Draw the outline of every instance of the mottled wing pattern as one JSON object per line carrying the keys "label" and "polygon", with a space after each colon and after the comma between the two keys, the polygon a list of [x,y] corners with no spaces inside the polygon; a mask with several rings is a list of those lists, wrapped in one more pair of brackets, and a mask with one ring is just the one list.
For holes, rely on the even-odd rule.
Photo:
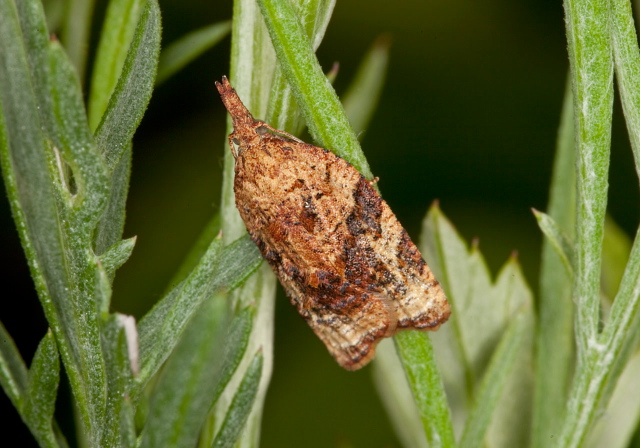
{"label": "mottled wing pattern", "polygon": [[403,329],[435,330],[449,317],[450,309],[442,290],[418,251],[388,206],[371,185],[355,168],[329,151],[304,143],[253,118],[224,77],[222,84],[216,84],[225,105],[233,118],[234,131],[229,137],[231,149],[235,157],[235,181],[236,204],[252,238],[280,280],[289,298],[339,363],[347,369],[354,370],[363,366],[373,357],[378,341]]}
{"label": "mottled wing pattern", "polygon": [[240,211],[254,240],[277,274],[292,302],[341,365],[349,369],[357,369],[371,360],[380,339],[391,335],[399,328],[436,329],[448,316],[446,298],[419,253],[389,208],[366,179],[344,160],[321,148],[298,142],[293,142],[271,134],[265,134],[250,149],[246,148],[238,157],[235,185],[237,203],[242,205]]}

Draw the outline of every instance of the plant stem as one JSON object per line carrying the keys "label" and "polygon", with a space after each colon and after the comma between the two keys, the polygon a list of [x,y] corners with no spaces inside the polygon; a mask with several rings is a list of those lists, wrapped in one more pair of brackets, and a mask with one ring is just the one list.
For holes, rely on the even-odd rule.
{"label": "plant stem", "polygon": [[576,334],[578,361],[577,369],[561,436],[557,445],[564,447],[580,446],[585,438],[602,397],[603,383],[608,369],[603,364],[611,354],[598,338],[601,251],[607,196],[607,188],[613,95],[613,65],[609,21],[609,1],[565,0],[564,3],[574,99],[575,123],[577,151],[577,215],[573,297],[577,307],[576,324]]}
{"label": "plant stem", "polygon": [[291,4],[286,1],[258,0],[261,9],[283,71],[292,89],[297,102],[301,109],[310,132],[319,145],[346,159],[362,174],[370,180],[373,176],[340,101],[323,71],[315,55],[311,42],[299,21]]}

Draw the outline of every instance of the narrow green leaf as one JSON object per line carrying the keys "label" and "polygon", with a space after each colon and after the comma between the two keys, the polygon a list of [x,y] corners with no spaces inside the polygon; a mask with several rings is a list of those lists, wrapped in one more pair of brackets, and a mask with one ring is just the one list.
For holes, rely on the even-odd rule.
{"label": "narrow green leaf", "polygon": [[[245,354],[231,380],[219,398],[207,424],[207,428],[217,427],[224,418],[228,407],[236,392],[253,359],[251,355],[259,350],[263,359],[263,368],[256,400],[247,423],[246,430],[242,432],[239,444],[247,446],[255,446],[259,443],[262,418],[263,407],[267,393],[273,362],[273,321],[275,302],[275,291],[277,282],[270,267],[264,262],[261,267],[239,288],[228,297],[235,309],[251,306],[255,311],[252,316],[252,330]],[[249,244],[254,244],[248,239]]]}
{"label": "narrow green leaf", "polygon": [[399,359],[395,346],[391,340],[387,339],[381,341],[376,350],[376,356],[373,362],[373,377],[376,387],[402,446],[406,448],[427,448],[428,446],[423,425],[420,416],[420,412],[414,399],[404,371]]}
{"label": "narrow green leaf", "polygon": [[[55,197],[51,187],[47,158],[48,148],[40,131],[40,124],[35,96],[31,87],[29,67],[21,38],[21,30],[14,2],[1,2],[0,7],[0,36],[4,45],[0,46],[0,103],[2,110],[3,173],[14,216],[33,271],[47,268],[36,261],[36,253],[52,252],[49,256],[58,258],[60,270],[64,264],[59,233],[54,231],[58,228]],[[40,277],[40,281],[36,281],[40,295],[44,294],[45,283],[40,272],[33,272],[35,277]],[[30,195],[28,191],[39,191],[38,196]],[[64,280],[64,273],[60,275],[51,275]],[[26,128],[33,132],[23,132]]]}
{"label": "narrow green leaf", "polygon": [[349,123],[341,103],[319,65],[310,41],[300,23],[290,2],[281,2],[273,0],[258,0],[266,24],[282,70],[293,91],[297,103],[300,107],[310,132],[318,145],[331,150],[348,161],[369,180],[373,177],[356,136]]}
{"label": "narrow green leaf", "polygon": [[148,312],[139,323],[141,372],[138,379],[139,385],[136,389],[141,389],[146,383],[157,371],[176,345],[185,326],[197,308],[215,291],[210,290],[210,285],[213,280],[217,264],[221,261],[222,241],[217,237],[210,245],[207,252],[203,255],[198,264],[184,281],[177,285]]}
{"label": "narrow green leaf", "polygon": [[399,356],[402,363],[421,417],[427,439],[430,447],[455,447],[455,441],[450,412],[441,378],[435,361],[433,349],[428,336],[424,333],[412,331],[397,334],[394,339]]}
{"label": "narrow green leaf", "polygon": [[160,43],[160,13],[156,0],[112,0],[105,25],[105,32],[101,41],[95,69],[90,101],[90,112],[91,126],[95,129],[96,143],[104,155],[111,170],[111,190],[105,210],[95,235],[95,250],[99,255],[120,240],[124,226],[125,210],[131,167],[131,139],[145,111],[153,88]]}
{"label": "narrow green leaf", "polygon": [[[607,197],[613,97],[613,64],[610,29],[611,17],[608,1],[564,0],[569,56],[573,89],[577,151],[577,216],[575,242],[576,246],[574,271],[573,298],[576,305],[576,321],[575,328],[577,352],[577,372],[573,382],[569,401],[558,444],[564,447],[576,447],[582,445],[595,417],[605,384],[605,380],[616,361],[624,342],[615,338],[624,337],[626,324],[610,333],[606,328],[601,338],[599,334],[600,316],[600,287],[601,255]],[[628,316],[622,320],[635,318],[635,313],[627,311]],[[635,289],[636,276],[629,286]],[[610,323],[615,321],[613,308]]]}
{"label": "narrow green leaf", "polygon": [[214,393],[212,402],[214,407],[212,407],[200,433],[200,438],[198,444],[199,447],[210,447],[215,437],[217,404],[219,400],[238,368],[246,353],[250,340],[255,312],[254,306],[248,306],[233,318],[228,328],[228,333],[225,337],[225,345],[224,356],[222,362],[222,367],[218,382]]}
{"label": "narrow green leaf", "polygon": [[156,85],[160,85],[174,74],[219,42],[228,35],[231,29],[231,25],[230,21],[225,21],[208,26],[191,32],[165,48],[161,53],[158,68],[158,74],[156,80]]}
{"label": "narrow green leaf", "polygon": [[132,145],[129,144],[120,160],[112,172],[110,182],[111,187],[105,208],[96,230],[95,235],[95,254],[102,254],[110,247],[120,241],[124,228],[127,196],[131,171],[132,155]]}
{"label": "narrow green leaf", "polygon": [[[51,42],[49,50],[49,63],[50,85],[55,134],[52,139],[58,147],[62,161],[70,170],[70,174],[66,177],[67,203],[60,207],[61,221],[60,226],[72,289],[64,292],[64,306],[68,315],[62,322],[74,349],[79,372],[83,380],[72,386],[75,390],[82,387],[86,388],[89,426],[85,428],[92,443],[102,444],[104,414],[109,403],[106,399],[106,366],[100,338],[100,315],[108,313],[111,294],[109,282],[104,278],[104,272],[99,269],[91,248],[93,232],[108,198],[108,173],[102,157],[93,143],[87,120],[79,84],[75,71],[61,46],[56,42]],[[72,379],[72,384],[78,380]],[[67,361],[62,353],[66,365]]]}
{"label": "narrow green leaf", "polygon": [[474,405],[470,411],[460,443],[461,448],[479,448],[484,446],[485,436],[494,413],[497,407],[500,396],[502,394],[516,361],[525,330],[526,321],[524,312],[521,312],[509,326],[504,334],[494,352],[480,384],[474,398]]}
{"label": "narrow green leaf", "polygon": [[93,131],[98,127],[120,76],[137,26],[142,8],[146,0],[110,0],[103,25],[94,63],[88,104],[90,126]]}
{"label": "narrow green leaf", "polygon": [[200,433],[199,447],[210,447],[215,437],[216,423],[221,423],[216,420],[217,406],[220,398],[226,389],[228,392],[227,386],[238,369],[247,351],[252,334],[253,324],[255,317],[255,311],[254,307],[250,305],[235,316],[229,325],[229,331],[225,339],[225,348],[221,374],[213,396],[212,407]]}
{"label": "narrow green leaf", "polygon": [[9,398],[16,409],[21,409],[22,403],[24,398],[23,396],[28,383],[28,371],[24,362],[13,340],[0,321],[0,383],[5,393]]}
{"label": "narrow green leaf", "polygon": [[226,246],[223,251],[220,259],[225,261],[216,267],[215,274],[216,278],[214,283],[216,288],[223,289],[228,292],[240,286],[251,274],[255,272],[262,263],[263,260],[256,246],[247,235]]}
{"label": "narrow green leaf", "polygon": [[141,120],[150,98],[154,86],[161,38],[160,10],[156,0],[146,0],[138,22],[134,36],[118,81],[100,123],[95,132],[96,143],[103,154],[109,168],[113,170],[119,162],[127,149],[133,135]]}
{"label": "narrow green leaf", "polygon": [[637,343],[640,301],[640,240],[636,237],[619,290],[610,312],[609,320],[598,340],[593,346],[586,366],[581,366],[578,370],[573,389],[568,413],[561,442],[566,446],[580,446],[591,427],[590,423],[595,419],[596,411],[609,399],[609,393],[618,378],[621,368],[629,353],[633,342]]}
{"label": "narrow green leaf", "polygon": [[88,125],[79,83],[74,69],[61,46],[55,41],[50,44],[49,58],[50,90],[54,125],[52,138],[63,159],[60,163],[65,163],[72,171],[65,181],[73,214],[78,214],[72,218],[77,226],[82,226],[82,230],[74,228],[74,232],[83,233],[83,241],[90,236],[104,206],[108,195],[107,178],[107,170],[100,154],[94,145]]}
{"label": "narrow green leaf", "polygon": [[45,22],[45,17],[41,2],[37,0],[25,0],[23,1],[15,2],[19,15],[24,42],[32,76],[34,81],[32,86],[37,99],[43,130],[47,135],[53,135],[53,116],[50,92],[48,66],[49,68],[49,47],[50,35]]}
{"label": "narrow green leaf", "polygon": [[573,261],[574,257],[573,252],[573,246],[566,235],[551,216],[537,210],[532,209],[540,229],[556,251],[557,255],[559,256],[568,275],[573,275]]}
{"label": "narrow green leaf", "polygon": [[[605,224],[605,235],[603,245],[602,292],[604,296],[603,319],[609,337],[614,333],[610,327],[611,313],[614,312],[614,321],[611,325],[622,325],[622,328],[627,327],[622,333],[623,340],[621,346],[615,348],[615,356],[607,374],[602,395],[599,399],[604,405],[611,395],[618,379],[629,359],[637,350],[640,343],[640,314],[637,308],[636,297],[619,296],[620,287],[624,286],[627,293],[634,294],[638,291],[629,289],[629,281],[633,282],[634,276],[636,285],[640,282],[638,279],[637,260],[631,260],[631,253],[633,253],[633,246],[627,235],[615,223],[611,218],[607,217]],[[616,307],[610,306],[611,297],[622,297]],[[633,321],[625,322],[629,317],[633,317]],[[600,355],[605,356],[606,352]]]}
{"label": "narrow green leaf", "polygon": [[616,296],[629,256],[632,244],[629,237],[615,222],[610,216],[607,216],[605,223],[602,258],[603,256],[601,286],[602,292],[609,300]]}
{"label": "narrow green leaf", "polygon": [[598,448],[602,447],[613,448],[624,448],[630,446],[631,439],[640,421],[640,384],[638,380],[640,373],[640,353],[636,353],[630,360],[618,380],[611,398],[601,418],[596,422],[587,439],[585,446],[589,448]]}
{"label": "narrow green leaf", "polygon": [[199,433],[215,397],[215,393],[223,368],[222,364],[228,321],[228,305],[222,296],[214,296],[203,303],[188,324],[166,365],[151,397],[150,410],[142,439],[141,447],[194,447],[198,439]]}
{"label": "narrow green leaf", "polygon": [[356,135],[366,130],[376,108],[384,85],[389,59],[390,38],[387,34],[378,37],[366,54],[358,69],[358,70],[347,91],[343,96],[342,101],[346,114]]}
{"label": "narrow green leaf", "polygon": [[[566,23],[574,100],[576,139],[578,147],[577,158],[577,195],[576,260],[573,296],[577,304],[576,331],[579,362],[585,361],[597,337],[599,323],[600,281],[601,254],[607,196],[607,190],[613,99],[613,63],[609,25],[609,1],[565,0]],[[567,442],[572,438],[571,444],[579,442],[574,437],[583,438],[585,426],[576,432],[568,427],[561,441]],[[574,407],[571,414],[577,417],[578,413]]]}
{"label": "narrow green leaf", "polygon": [[196,267],[186,280],[179,284],[150,311],[139,323],[141,372],[132,393],[135,397],[167,358],[175,346],[187,322],[201,303],[217,291],[230,291],[242,283],[249,275],[255,271],[262,261],[257,249],[248,237],[244,237],[223,249],[221,240],[216,238]]}
{"label": "narrow green leaf", "polygon": [[[539,285],[540,292],[536,342],[536,372],[534,394],[532,442],[532,448],[546,448],[551,437],[555,437],[558,433],[566,407],[570,379],[573,371],[574,344],[573,301],[571,296],[572,278],[568,275],[560,257],[548,239],[543,239],[542,256]],[[575,160],[575,139],[573,119],[573,102],[570,84],[567,84],[558,134],[548,206],[548,213],[567,234],[570,240],[574,240],[576,215]]]}
{"label": "narrow green leaf", "polygon": [[[264,119],[274,128],[283,130],[297,136],[304,128],[304,121],[301,116],[301,112],[294,98],[292,89],[285,77],[280,65],[277,64],[272,85],[272,89],[266,114]],[[325,33],[333,10],[335,6],[335,0],[294,1],[292,4],[302,27],[313,44],[313,51],[317,50]],[[330,72],[328,78],[332,84],[331,72]]]}
{"label": "narrow green leaf", "polygon": [[119,314],[111,314],[104,323],[102,335],[102,343],[107,369],[107,407],[102,427],[102,446],[110,446],[131,447],[135,446],[135,432],[134,417],[127,392],[131,387],[134,371],[138,369],[136,365],[137,347],[135,321],[133,317]]}
{"label": "narrow green leaf", "polygon": [[[640,87],[639,83],[640,63],[640,50],[638,46],[636,29],[631,3],[624,1],[616,0],[610,3],[612,43],[614,56],[617,84],[620,90],[620,95],[637,172],[640,179]],[[609,297],[613,297],[614,290],[619,298],[615,309],[617,322],[611,322],[611,325],[623,323],[625,315],[635,315],[626,334],[617,368],[624,362],[628,353],[636,347],[639,331],[638,294],[634,289],[635,297],[619,296],[617,286],[638,284],[637,262],[630,260],[622,278],[618,280],[623,259],[630,258],[628,237],[617,230],[612,221],[605,223],[605,238],[603,252],[603,283],[602,288]],[[637,234],[633,247],[639,245]],[[618,376],[614,371],[612,378]],[[637,254],[632,247],[631,252]]]}
{"label": "narrow green leaf", "polygon": [[[41,341],[42,351],[41,355],[36,354],[32,363],[32,368],[38,366],[29,373],[12,339],[0,321],[0,384],[30,430],[40,442],[41,446],[46,446],[66,448],[67,443],[56,422],[52,418],[52,414],[48,414],[47,393],[52,391],[38,390],[41,380],[51,380],[53,372],[49,372],[47,368],[47,361],[51,361],[49,367],[56,369],[55,362],[52,357],[45,356],[51,354],[49,342],[45,342],[50,333]],[[37,407],[41,400],[44,407],[41,413]],[[45,422],[47,414],[50,418],[47,426]],[[57,381],[53,393],[54,398],[57,387]],[[53,439],[51,439],[50,431],[52,431]],[[59,356],[56,349],[55,357]]]}
{"label": "narrow green leaf", "polygon": [[230,448],[235,445],[246,423],[254,403],[259,388],[263,365],[263,356],[259,351],[254,357],[241,382],[228,409],[225,419],[214,441],[211,446],[215,448]]}
{"label": "narrow green leaf", "polygon": [[109,248],[104,254],[100,256],[100,260],[105,270],[109,275],[113,275],[117,269],[119,269],[129,258],[132,252],[136,242],[136,236],[128,239],[120,241]]}
{"label": "narrow green leaf", "polygon": [[[85,299],[93,297],[89,292],[79,290],[70,275],[84,275],[84,270],[74,263],[86,263],[86,254],[66,251],[63,233],[71,223],[62,219],[58,210],[54,177],[50,172],[52,153],[41,131],[38,107],[20,30],[14,2],[0,2],[0,39],[4,44],[0,46],[0,133],[2,141],[2,170],[14,217],[45,314],[53,331],[76,397],[85,428],[90,428],[99,418],[102,394],[99,387],[103,373],[98,341],[95,303]],[[94,278],[85,278],[81,285],[91,287]],[[72,293],[82,296],[84,300],[73,300]]]}
{"label": "narrow green leaf", "polygon": [[213,442],[215,436],[216,422],[216,417],[218,401],[240,365],[247,351],[251,337],[251,332],[255,315],[255,311],[254,307],[250,305],[235,316],[229,325],[229,331],[225,339],[225,348],[220,377],[213,396],[212,407],[200,433],[199,447],[209,447]]}
{"label": "narrow green leaf", "polygon": [[60,367],[58,353],[53,333],[49,331],[41,341],[32,362],[29,372],[29,380],[22,409],[23,418],[39,444],[44,447],[57,447],[58,443],[53,428],[53,416],[58,388]]}
{"label": "narrow green leaf", "polygon": [[624,0],[614,0],[608,3],[611,16],[611,40],[614,57],[616,78],[632,150],[635,158],[636,171],[640,178],[640,50],[638,46],[636,27],[633,12],[631,8],[631,2]]}
{"label": "narrow green leaf", "polygon": [[[581,399],[581,403],[574,404],[580,411],[584,419],[591,421],[594,417],[595,411],[606,403],[627,359],[638,344],[640,321],[640,238],[636,236],[618,292],[611,308],[608,321],[594,349],[593,361],[589,369],[581,369],[573,390],[574,400]],[[576,424],[576,432],[581,431],[578,435],[584,437],[591,428]],[[570,417],[568,426],[574,423]]]}
{"label": "narrow green leaf", "polygon": [[213,404],[215,404],[236,371],[246,351],[250,338],[255,310],[252,306],[248,306],[238,314],[234,318],[229,326],[228,333],[225,337],[225,347],[221,375],[214,394]]}
{"label": "narrow green leaf", "polygon": [[65,10],[64,19],[61,37],[64,46],[77,72],[80,79],[84,79],[84,75],[86,70],[86,63],[91,26],[94,7],[94,0],[68,0]]}

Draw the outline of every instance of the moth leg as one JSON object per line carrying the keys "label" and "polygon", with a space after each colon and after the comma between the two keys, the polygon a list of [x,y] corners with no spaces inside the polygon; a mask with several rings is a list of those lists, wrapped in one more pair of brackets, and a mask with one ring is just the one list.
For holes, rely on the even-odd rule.
{"label": "moth leg", "polygon": [[228,137],[229,147],[231,151],[234,158],[235,159],[237,159],[237,155],[238,156],[234,142],[233,134],[230,134]]}
{"label": "moth leg", "polygon": [[300,143],[304,143],[303,141],[292,135],[286,132],[274,128],[268,124],[263,122],[260,122],[260,126],[265,128],[275,135],[283,136],[288,138],[296,142]]}

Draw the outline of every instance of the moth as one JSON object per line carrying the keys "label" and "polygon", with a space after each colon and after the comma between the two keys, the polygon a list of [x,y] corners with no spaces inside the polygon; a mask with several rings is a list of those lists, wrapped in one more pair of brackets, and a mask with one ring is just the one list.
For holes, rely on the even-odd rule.
{"label": "moth", "polygon": [[216,85],[225,106],[232,118],[234,130],[229,136],[229,145],[235,160],[234,186],[236,205],[252,239],[279,279],[289,299],[339,364],[347,370],[358,370],[370,361],[380,340],[405,329],[436,330],[450,316],[450,306],[441,287],[416,247],[389,207],[366,178],[346,161],[328,150],[308,144],[253,117],[224,76]]}

